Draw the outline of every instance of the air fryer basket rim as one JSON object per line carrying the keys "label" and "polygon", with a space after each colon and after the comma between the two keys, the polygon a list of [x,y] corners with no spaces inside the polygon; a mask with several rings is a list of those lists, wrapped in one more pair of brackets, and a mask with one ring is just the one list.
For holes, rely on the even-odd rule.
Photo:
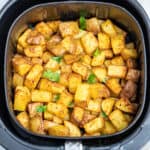
{"label": "air fryer basket rim", "polygon": [[[5,90],[6,102],[9,114],[15,123],[18,127],[26,132],[30,135],[35,136],[50,138],[55,139],[70,139],[68,140],[75,139],[79,140],[88,139],[95,139],[99,138],[99,139],[112,137],[123,134],[124,133],[128,130],[134,126],[134,125],[139,119],[143,111],[144,105],[145,105],[146,95],[146,91],[147,83],[146,85],[147,76],[147,72],[146,61],[147,63],[146,56],[145,45],[143,44],[144,46],[144,58],[145,56],[144,65],[145,63],[144,68],[145,72],[144,77],[144,88],[145,90],[143,96],[143,103],[140,110],[139,114],[129,126],[123,130],[114,134],[110,135],[95,136],[83,137],[65,137],[57,136],[41,135],[33,133],[25,129],[17,122],[15,117],[12,113],[9,108],[8,100],[7,89],[7,82],[8,81],[4,80]],[[145,43],[144,40],[144,38],[142,30],[138,22],[132,14],[124,8],[118,5],[112,3],[104,2],[85,1],[66,1],[64,2],[53,2],[41,4],[36,5],[31,7],[27,9],[17,17],[11,26],[11,27],[8,34],[7,39],[5,50],[5,54],[4,71],[4,77],[6,77],[6,69],[7,59],[8,47],[9,39],[11,32],[13,29],[18,20],[20,20],[22,16],[33,9],[40,7],[43,7],[48,5],[65,4],[83,3],[98,4],[98,5],[101,4],[110,5],[114,7],[118,8],[122,10],[126,13],[132,17],[139,28],[140,31],[143,38],[141,39],[143,39],[142,43]]]}

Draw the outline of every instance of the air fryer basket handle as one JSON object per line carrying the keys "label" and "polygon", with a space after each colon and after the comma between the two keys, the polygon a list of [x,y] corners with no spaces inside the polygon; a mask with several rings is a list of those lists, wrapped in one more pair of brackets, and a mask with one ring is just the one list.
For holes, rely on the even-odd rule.
{"label": "air fryer basket handle", "polygon": [[67,150],[83,150],[83,145],[81,141],[65,141],[64,145],[64,149]]}

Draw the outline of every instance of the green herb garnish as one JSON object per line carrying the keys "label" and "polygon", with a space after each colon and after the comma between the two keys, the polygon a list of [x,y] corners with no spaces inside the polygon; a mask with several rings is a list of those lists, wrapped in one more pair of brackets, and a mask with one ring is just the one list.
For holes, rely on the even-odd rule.
{"label": "green herb garnish", "polygon": [[79,20],[79,23],[80,29],[85,30],[86,28],[86,20],[84,16],[81,16]]}
{"label": "green herb garnish", "polygon": [[46,78],[50,80],[51,81],[58,82],[60,79],[60,72],[56,71],[57,72],[53,72],[49,70],[45,70],[47,71],[44,71],[43,76],[43,78]]}
{"label": "green herb garnish", "polygon": [[87,81],[90,85],[91,84],[96,83],[96,76],[92,73],[91,73],[88,78]]}
{"label": "green herb garnish", "polygon": [[70,108],[73,108],[74,107],[74,103],[73,102],[69,102],[71,103],[67,106]]}
{"label": "green herb garnish", "polygon": [[40,105],[42,106],[38,106],[36,110],[37,112],[42,113],[40,112],[45,112],[47,108],[47,106],[43,105],[45,106]]}
{"label": "green herb garnish", "polygon": [[55,56],[57,57],[52,57],[52,60],[54,60],[58,62],[59,64],[61,62],[62,58],[62,56]]}
{"label": "green herb garnish", "polygon": [[101,117],[106,118],[107,118],[107,116],[105,112],[103,111],[101,111]]}
{"label": "green herb garnish", "polygon": [[54,94],[53,101],[55,102],[59,100],[60,98],[60,94],[56,94],[55,96]]}
{"label": "green herb garnish", "polygon": [[80,10],[79,14],[81,15],[79,16],[87,17],[88,13],[86,10]]}
{"label": "green herb garnish", "polygon": [[94,57],[96,57],[101,54],[101,51],[97,48],[93,54]]}

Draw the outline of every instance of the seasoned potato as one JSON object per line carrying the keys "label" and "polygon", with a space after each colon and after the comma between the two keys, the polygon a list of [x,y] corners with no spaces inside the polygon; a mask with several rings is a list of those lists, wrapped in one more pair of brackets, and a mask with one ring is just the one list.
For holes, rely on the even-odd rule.
{"label": "seasoned potato", "polygon": [[33,58],[32,57],[31,62],[33,65],[38,64],[42,65],[43,61],[42,63],[42,59],[38,58]]}
{"label": "seasoned potato", "polygon": [[52,87],[52,82],[47,79],[41,79],[39,82],[38,87],[40,90],[44,90],[49,91],[51,92],[52,90],[51,85]]}
{"label": "seasoned potato", "polygon": [[59,24],[62,22],[58,21],[48,21],[47,24],[49,27],[50,28],[51,28],[53,32],[57,32],[58,28],[59,28]]}
{"label": "seasoned potato", "polygon": [[137,68],[137,64],[135,59],[130,58],[128,59],[127,59],[126,63],[128,68],[134,69]]}
{"label": "seasoned potato", "polygon": [[124,115],[126,119],[128,122],[129,123],[131,123],[133,119],[133,116],[129,114],[124,113]]}
{"label": "seasoned potato", "polygon": [[53,114],[52,114],[46,110],[45,112],[44,110],[44,119],[47,120],[52,121],[53,119]]}
{"label": "seasoned potato", "polygon": [[113,53],[112,50],[104,50],[103,53],[105,54],[105,58],[108,59],[112,58],[113,57]]}
{"label": "seasoned potato", "polygon": [[14,73],[13,78],[13,86],[14,88],[18,86],[22,86],[24,81],[24,80],[23,76],[18,75],[20,74]]}
{"label": "seasoned potato", "polygon": [[108,68],[109,65],[111,65],[111,60],[108,59],[104,61],[104,65]]}
{"label": "seasoned potato", "polygon": [[80,60],[81,56],[77,55],[66,54],[65,53],[64,58],[66,64],[71,64],[79,60]]}
{"label": "seasoned potato", "polygon": [[65,90],[65,86],[62,85],[58,83],[52,82],[51,87],[51,92],[54,93],[61,93]]}
{"label": "seasoned potato", "polygon": [[48,131],[48,129],[59,124],[56,123],[51,121],[45,120],[43,122],[44,126],[44,130],[47,131]]}
{"label": "seasoned potato", "polygon": [[69,129],[69,136],[74,136],[72,137],[76,136],[75,137],[81,136],[81,134],[80,130],[77,126],[72,123],[68,121],[64,121],[64,125]]}
{"label": "seasoned potato", "polygon": [[84,35],[81,39],[82,44],[86,53],[90,55],[91,55],[98,46],[98,42],[95,36],[90,32],[88,32],[88,33]]}
{"label": "seasoned potato", "polygon": [[[78,39],[82,38],[87,32],[87,31],[80,29],[78,33],[73,36],[74,39]],[[79,41],[80,41],[81,40],[79,40]]]}
{"label": "seasoned potato", "polygon": [[112,134],[116,132],[117,132],[115,128],[111,123],[111,122],[106,120],[105,123],[105,125],[101,132],[104,134]]}
{"label": "seasoned potato", "polygon": [[127,80],[131,80],[135,82],[138,82],[140,75],[140,71],[136,69],[129,69],[126,77]]}
{"label": "seasoned potato", "polygon": [[45,51],[42,56],[42,61],[45,63],[47,63],[51,57],[52,56],[50,52],[49,51]]}
{"label": "seasoned potato", "polygon": [[68,83],[69,85],[68,81],[69,75],[68,73],[62,73],[60,77],[59,83],[66,87],[68,87]]}
{"label": "seasoned potato", "polygon": [[83,45],[82,47],[81,40],[79,39],[77,40],[76,41],[76,50],[74,54],[77,55],[85,53],[84,52]]}
{"label": "seasoned potato", "polygon": [[85,131],[89,134],[90,134],[100,131],[104,128],[104,119],[100,117],[96,118],[93,120],[85,124],[84,127]]}
{"label": "seasoned potato", "polygon": [[125,60],[126,60],[130,58],[137,59],[138,58],[138,54],[136,49],[132,49],[124,48],[121,52],[121,54],[124,59]]}
{"label": "seasoned potato", "polygon": [[121,56],[118,56],[114,57],[111,61],[112,66],[113,65],[124,66],[125,64],[125,63],[122,57]]}
{"label": "seasoned potato", "polygon": [[101,101],[99,100],[89,100],[87,104],[87,110],[95,112],[100,112],[100,105]]}
{"label": "seasoned potato", "polygon": [[58,136],[69,136],[69,130],[66,126],[60,125],[56,125],[54,126],[50,126],[52,127],[48,128],[48,131],[49,135]]}
{"label": "seasoned potato", "polygon": [[25,79],[24,85],[30,89],[34,89],[36,87],[39,80],[42,74],[43,68],[41,65],[37,64],[35,64],[31,69],[30,71],[27,75]]}
{"label": "seasoned potato", "polygon": [[24,86],[17,86],[15,90],[14,103],[14,110],[21,111],[25,111],[26,109],[27,104],[31,101],[31,96],[30,92],[28,88]]}
{"label": "seasoned potato", "polygon": [[19,122],[24,128],[29,129],[29,117],[27,113],[28,112],[21,112],[16,116],[18,117],[16,117]]}
{"label": "seasoned potato", "polygon": [[60,64],[60,68],[62,73],[71,73],[72,71],[72,66],[71,65],[67,65],[65,62],[61,61]]}
{"label": "seasoned potato", "polygon": [[119,131],[127,127],[128,125],[128,123],[124,115],[120,110],[117,109],[113,111],[109,116],[109,118],[112,123],[118,131]]}
{"label": "seasoned potato", "polygon": [[53,116],[53,122],[58,124],[62,124],[63,122],[63,120],[56,116]]}
{"label": "seasoned potato", "polygon": [[130,49],[134,49],[135,47],[133,42],[131,42],[127,44],[126,43],[125,47]]}
{"label": "seasoned potato", "polygon": [[81,59],[82,63],[86,65],[90,65],[91,63],[91,57],[88,55],[83,55]]}
{"label": "seasoned potato", "polygon": [[19,44],[17,44],[17,51],[19,54],[23,54],[24,52],[24,48]]}
{"label": "seasoned potato", "polygon": [[106,34],[101,32],[99,33],[98,34],[98,38],[99,48],[102,49],[107,49],[111,48],[110,37]]}

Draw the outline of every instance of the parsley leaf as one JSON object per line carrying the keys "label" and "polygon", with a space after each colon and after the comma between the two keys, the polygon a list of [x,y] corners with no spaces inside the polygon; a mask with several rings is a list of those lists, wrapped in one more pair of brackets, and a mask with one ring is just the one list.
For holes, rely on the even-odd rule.
{"label": "parsley leaf", "polygon": [[47,70],[43,72],[43,78],[46,78],[52,81],[58,82],[60,79],[60,72],[56,71],[57,72],[53,72],[49,70]]}
{"label": "parsley leaf", "polygon": [[96,82],[96,76],[92,73],[91,73],[88,78],[87,81],[89,84],[92,84]]}
{"label": "parsley leaf", "polygon": [[36,110],[37,112],[42,113],[40,112],[45,112],[47,108],[47,106],[41,106],[43,105],[39,106],[38,106]]}
{"label": "parsley leaf", "polygon": [[105,112],[103,111],[101,111],[101,115],[103,118],[107,118],[107,116]]}
{"label": "parsley leaf", "polygon": [[101,54],[101,51],[97,48],[93,54],[94,57],[96,57]]}
{"label": "parsley leaf", "polygon": [[62,56],[55,56],[57,57],[53,57],[51,58],[59,63],[61,62],[62,58]]}
{"label": "parsley leaf", "polygon": [[60,94],[56,94],[55,96],[54,94],[53,101],[55,102],[59,100],[60,98]]}
{"label": "parsley leaf", "polygon": [[70,108],[73,108],[74,107],[74,103],[73,102],[69,102],[71,103],[67,106]]}
{"label": "parsley leaf", "polygon": [[79,20],[79,23],[80,29],[85,30],[86,28],[86,20],[84,16],[81,16]]}

